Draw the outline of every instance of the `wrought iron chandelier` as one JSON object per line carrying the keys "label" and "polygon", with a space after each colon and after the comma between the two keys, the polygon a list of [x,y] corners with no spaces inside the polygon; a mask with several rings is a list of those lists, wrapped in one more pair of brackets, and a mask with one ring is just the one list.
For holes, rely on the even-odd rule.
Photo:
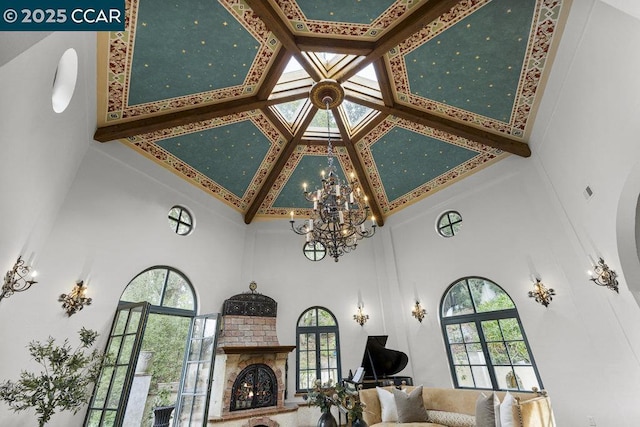
{"label": "wrought iron chandelier", "polygon": [[[361,191],[353,174],[349,183],[340,179],[336,172],[336,168],[333,163],[334,159],[330,128],[330,110],[337,107],[342,101],[344,97],[344,90],[337,81],[328,79],[315,83],[310,92],[310,100],[315,107],[327,109],[327,132],[328,144],[327,159],[328,165],[326,171],[322,171],[322,179],[321,186],[314,191],[307,191],[307,184],[303,185],[305,199],[314,205],[310,218],[299,225],[295,224],[292,210],[290,223],[292,230],[297,234],[305,236],[306,241],[303,251],[313,250],[328,253],[337,262],[342,255],[356,249],[358,242],[362,239],[374,236],[377,224],[372,215],[370,225],[366,224],[370,209],[367,202],[367,197]],[[313,260],[321,260],[324,256]]]}

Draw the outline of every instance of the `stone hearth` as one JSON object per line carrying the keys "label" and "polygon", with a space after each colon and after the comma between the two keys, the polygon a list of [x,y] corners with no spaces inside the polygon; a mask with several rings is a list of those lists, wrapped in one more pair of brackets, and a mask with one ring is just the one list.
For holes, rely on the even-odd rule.
{"label": "stone hearth", "polygon": [[[296,416],[297,407],[285,407],[284,400],[286,385],[286,372],[288,355],[296,346],[281,346],[277,338],[276,327],[277,303],[271,298],[256,292],[255,281],[250,284],[250,292],[236,295],[225,301],[223,309],[222,326],[218,341],[214,370],[214,386],[212,391],[211,406],[209,422],[217,424],[234,421],[233,425],[252,426],[265,425],[269,426],[292,425],[287,422],[277,422],[277,418]],[[253,365],[266,366],[273,374],[276,380],[270,379],[269,383],[274,382],[277,386],[270,390],[258,391],[266,394],[275,393],[275,397],[269,395],[269,406],[255,407],[248,406],[247,390],[240,396],[243,387],[236,386],[234,397],[234,383],[244,369]],[[232,401],[242,401],[241,405],[235,402],[232,410]],[[237,422],[246,419],[244,423]]]}

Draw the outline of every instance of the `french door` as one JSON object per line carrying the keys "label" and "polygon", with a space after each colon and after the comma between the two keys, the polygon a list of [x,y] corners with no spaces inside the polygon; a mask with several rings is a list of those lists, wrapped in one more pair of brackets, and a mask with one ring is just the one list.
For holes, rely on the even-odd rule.
{"label": "french door", "polygon": [[183,367],[180,389],[174,422],[174,427],[190,426],[207,425],[207,417],[211,391],[218,326],[218,314],[208,314],[194,317],[192,324],[189,343]]}
{"label": "french door", "polygon": [[149,311],[150,303],[137,303],[121,304],[117,309],[106,348],[107,357],[95,386],[94,391],[85,420],[85,426],[94,427],[109,427],[122,425],[129,393],[135,371],[136,364]]}

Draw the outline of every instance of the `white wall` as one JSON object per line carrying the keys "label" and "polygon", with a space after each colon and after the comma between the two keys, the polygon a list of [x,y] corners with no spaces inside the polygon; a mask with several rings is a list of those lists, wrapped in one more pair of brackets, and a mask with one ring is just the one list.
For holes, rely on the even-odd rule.
{"label": "white wall", "polygon": [[[0,120],[2,155],[2,166],[0,170],[0,194],[4,220],[0,225],[0,266],[8,270],[21,254],[27,259],[39,251],[46,240],[58,210],[72,181],[94,131],[95,103],[95,35],[83,33],[58,33],[45,38],[27,51],[0,67]],[[52,86],[59,59],[68,47],[77,50],[80,69],[74,96],[67,110],[59,115],[52,110]]]}

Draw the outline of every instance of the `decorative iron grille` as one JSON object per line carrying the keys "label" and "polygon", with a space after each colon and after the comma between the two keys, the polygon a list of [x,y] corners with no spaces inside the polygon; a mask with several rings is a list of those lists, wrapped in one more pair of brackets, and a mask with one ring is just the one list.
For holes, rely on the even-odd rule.
{"label": "decorative iron grille", "polygon": [[233,384],[230,407],[230,411],[244,410],[277,405],[277,397],[278,389],[276,377],[272,369],[268,366],[264,364],[252,364],[241,371]]}

